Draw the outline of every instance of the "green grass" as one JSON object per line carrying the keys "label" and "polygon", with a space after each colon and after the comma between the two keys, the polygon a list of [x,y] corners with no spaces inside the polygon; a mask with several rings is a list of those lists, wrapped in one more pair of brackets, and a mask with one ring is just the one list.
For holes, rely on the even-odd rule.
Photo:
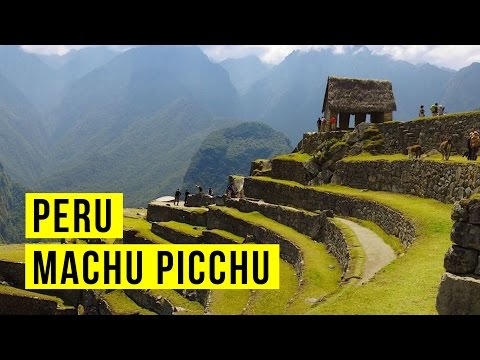
{"label": "green grass", "polygon": [[44,300],[48,300],[53,301],[57,303],[57,307],[61,309],[64,308],[70,308],[69,306],[65,306],[62,299],[52,296],[46,295],[17,288],[0,284],[0,294],[6,294],[16,296],[32,298],[36,298]]}
{"label": "green grass", "polygon": [[125,208],[124,207],[123,212],[124,217],[137,218],[145,218],[147,214],[147,209],[141,208]]}
{"label": "green grass", "polygon": [[367,228],[371,230],[375,233],[387,244],[392,248],[397,256],[402,255],[405,251],[405,246],[401,243],[400,239],[392,235],[388,234],[378,225],[371,221],[355,218],[350,217],[346,217],[346,219],[350,220],[357,223],[362,226]]}
{"label": "green grass", "polygon": [[174,314],[183,315],[191,314],[194,315],[200,315],[204,313],[204,308],[199,302],[195,301],[190,301],[174,290],[166,289],[153,289],[149,292],[156,296],[160,296],[166,299],[176,307],[178,311]]}
{"label": "green grass", "polygon": [[314,241],[309,237],[299,233],[293,229],[264,216],[258,212],[244,213],[233,208],[221,207],[213,207],[231,216],[248,222],[256,226],[265,228],[281,236],[296,245],[301,249],[304,261],[303,276],[303,282],[288,309],[288,313],[299,314],[303,313],[311,307],[311,302],[307,299],[320,299],[338,290],[340,282],[341,274],[340,267],[335,257],[328,252],[325,245]]}
{"label": "green grass", "polygon": [[115,315],[129,315],[137,313],[141,315],[157,315],[150,311],[139,306],[132,300],[121,290],[114,290],[102,296],[103,299],[108,303],[109,307]]}
{"label": "green grass", "polygon": [[311,159],[313,157],[312,156],[306,153],[296,152],[294,153],[286,154],[274,157],[273,159],[275,160],[292,161],[301,162],[305,162]]}
{"label": "green grass", "polygon": [[[396,161],[409,161],[408,155],[400,154],[395,154],[387,155],[389,154],[374,155],[367,153],[362,153],[358,155],[345,157],[340,161],[347,162],[354,162],[377,161],[382,160],[391,162]],[[415,161],[432,161],[454,163],[465,163],[473,165],[480,165],[480,164],[474,161],[470,161],[460,155],[451,155],[448,161],[442,160],[441,154],[434,154],[436,155],[426,157]]]}
{"label": "green grass", "polygon": [[140,236],[150,240],[155,243],[160,244],[171,244],[168,241],[151,232],[151,223],[150,223],[144,219],[140,218],[134,218],[124,217],[124,228],[130,228],[138,230]]}
{"label": "green grass", "polygon": [[332,219],[335,224],[342,232],[345,237],[346,242],[348,247],[349,255],[349,264],[345,275],[345,279],[351,284],[356,283],[361,277],[363,275],[366,257],[365,252],[353,230],[348,226],[334,218]]}
{"label": "green grass", "polygon": [[3,260],[11,262],[22,262],[22,264],[25,260],[25,254],[24,245],[22,244],[17,244],[15,245],[0,245],[0,260]]}
{"label": "green grass", "polygon": [[245,289],[240,289],[238,290],[212,290],[210,294],[210,304],[208,309],[211,314],[216,315],[238,315],[242,313],[247,304],[251,294],[251,290]]}
{"label": "green grass", "polygon": [[248,304],[247,309],[243,314],[262,315],[268,315],[285,314],[290,300],[294,297],[299,286],[299,280],[292,265],[282,260],[280,262],[280,289],[276,290],[258,290],[252,291],[252,296]]}
{"label": "green grass", "polygon": [[217,229],[213,229],[211,230],[206,230],[206,231],[217,234],[218,235],[222,237],[233,241],[240,244],[243,243],[244,238],[240,236],[238,236],[230,232],[223,230]]}
{"label": "green grass", "polygon": [[[467,111],[465,112],[449,113],[445,115],[439,116],[431,116],[431,115],[423,117],[418,117],[411,120],[409,121],[425,121],[440,120],[440,119],[444,120],[448,120],[452,119],[453,120],[461,117],[465,117],[469,118],[471,117],[476,118],[480,117],[480,111]],[[430,109],[427,110],[430,111]]]}
{"label": "green grass", "polygon": [[404,255],[398,258],[377,273],[375,277],[366,284],[360,287],[352,287],[308,312],[312,314],[437,314],[435,306],[439,283],[444,271],[443,262],[446,251],[451,246],[450,233],[453,223],[450,217],[453,208],[453,204],[445,204],[432,199],[426,199],[404,194],[396,194],[380,191],[373,191],[363,192],[359,189],[336,185],[324,185],[313,187],[307,187],[291,181],[261,178],[254,178],[260,181],[268,181],[296,187],[309,188],[315,191],[328,192],[376,201],[400,212],[415,224],[417,233],[416,239]]}
{"label": "green grass", "polygon": [[174,221],[169,221],[167,222],[159,222],[159,224],[163,226],[173,230],[177,232],[192,236],[201,236],[203,231],[207,228],[199,226],[194,226],[187,224]]}

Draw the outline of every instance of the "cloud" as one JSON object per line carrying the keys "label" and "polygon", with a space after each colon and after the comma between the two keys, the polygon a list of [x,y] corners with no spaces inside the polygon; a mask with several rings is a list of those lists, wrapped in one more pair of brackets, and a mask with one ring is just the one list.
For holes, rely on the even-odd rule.
{"label": "cloud", "polygon": [[63,55],[67,53],[73,49],[80,49],[91,45],[21,45],[22,49],[27,52],[45,55],[52,55],[54,54],[59,55]]}

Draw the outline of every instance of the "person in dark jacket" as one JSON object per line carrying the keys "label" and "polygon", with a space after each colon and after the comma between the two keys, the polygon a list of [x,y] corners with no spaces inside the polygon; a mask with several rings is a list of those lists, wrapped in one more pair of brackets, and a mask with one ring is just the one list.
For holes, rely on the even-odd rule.
{"label": "person in dark jacket", "polygon": [[177,189],[175,193],[174,200],[174,205],[179,205],[179,201],[180,199],[181,193],[179,189]]}

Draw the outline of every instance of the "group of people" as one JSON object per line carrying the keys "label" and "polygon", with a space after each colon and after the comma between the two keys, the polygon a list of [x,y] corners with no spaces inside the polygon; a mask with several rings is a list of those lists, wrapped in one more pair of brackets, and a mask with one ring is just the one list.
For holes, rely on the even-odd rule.
{"label": "group of people", "polygon": [[[180,198],[182,194],[180,190],[178,189],[177,189],[174,195],[174,205],[179,205]],[[191,193],[187,190],[186,189],[185,194],[184,203],[188,202],[187,201],[187,199],[190,194]],[[203,193],[203,188],[199,185],[195,185],[198,191],[198,193]],[[213,191],[211,187],[208,190],[208,195],[213,196]]]}
{"label": "group of people", "polygon": [[[436,103],[434,104],[432,104],[430,108],[431,114],[431,116],[435,116],[444,115],[445,113],[445,108],[443,105]],[[425,110],[424,105],[421,105],[419,111],[419,117],[425,117]]]}
{"label": "group of people", "polygon": [[328,120],[323,116],[318,118],[317,123],[318,132],[323,132],[336,131],[337,119],[334,115]]}

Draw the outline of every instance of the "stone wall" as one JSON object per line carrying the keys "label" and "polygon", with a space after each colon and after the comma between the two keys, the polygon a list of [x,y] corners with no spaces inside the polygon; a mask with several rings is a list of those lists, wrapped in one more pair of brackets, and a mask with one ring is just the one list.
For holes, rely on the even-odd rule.
{"label": "stone wall", "polygon": [[320,170],[318,166],[313,160],[311,161],[303,162],[291,160],[277,159],[272,159],[272,168],[270,176],[273,178],[280,179],[295,181],[302,184],[307,184],[314,179]]}
{"label": "stone wall", "polygon": [[156,313],[160,315],[172,315],[175,310],[174,306],[166,299],[160,296],[155,296],[148,290],[139,290],[125,289],[123,292],[139,306],[147,309]]}
{"label": "stone wall", "polygon": [[161,222],[172,221],[181,222],[196,226],[206,226],[206,218],[204,213],[198,212],[191,209],[169,205],[162,203],[157,203],[153,202],[148,205],[147,212],[147,221],[152,222]]}
{"label": "stone wall", "polygon": [[220,234],[215,233],[208,230],[206,230],[202,232],[202,243],[209,244],[239,244],[233,240],[220,235]]}
{"label": "stone wall", "polygon": [[23,263],[12,262],[4,260],[0,260],[0,281],[5,281],[11,286],[18,288],[25,289],[25,264]]}
{"label": "stone wall", "polygon": [[328,132],[312,132],[304,133],[302,140],[298,144],[294,151],[297,152],[301,150],[306,153],[310,154],[314,154],[318,149],[319,145],[324,142],[333,138],[340,140],[344,138],[345,134],[351,133],[351,131],[341,130],[340,131]]}
{"label": "stone wall", "polygon": [[336,257],[342,268],[344,274],[348,266],[349,257],[347,245],[343,234],[334,224],[329,221],[324,213],[315,213],[284,206],[244,199],[228,200],[225,205],[238,209],[243,212],[250,212],[257,211],[263,215],[282,224],[290,227],[301,233],[310,237],[314,240],[320,242],[325,243],[329,252],[330,252]]}
{"label": "stone wall", "polygon": [[480,112],[472,112],[463,114],[451,115],[446,115],[434,117],[428,117],[423,120],[404,122],[391,122],[380,124],[378,126],[384,138],[384,146],[383,153],[403,153],[407,146],[414,144],[418,141],[426,151],[433,149],[437,149],[442,140],[442,137],[446,135],[451,136],[452,142],[452,154],[462,154],[467,149],[466,145],[467,141],[466,138],[472,128],[478,128],[480,123]]}
{"label": "stone wall", "polygon": [[231,199],[226,201],[226,206],[235,208],[243,212],[252,212],[257,211],[263,215],[289,227],[290,227],[301,233],[311,237],[314,239],[319,239],[322,235],[323,229],[327,220],[325,214],[299,210],[291,207],[245,199]]}
{"label": "stone wall", "polygon": [[58,302],[51,300],[41,299],[37,297],[31,297],[0,293],[0,315],[76,315],[77,313],[76,309],[72,307],[58,308]]}
{"label": "stone wall", "polygon": [[332,210],[337,214],[344,216],[349,216],[372,221],[378,225],[387,233],[398,237],[404,246],[408,246],[415,240],[416,232],[414,225],[399,212],[392,209],[384,205],[372,201],[360,199],[344,195],[317,191],[312,189],[287,185],[270,181],[265,181],[260,178],[250,178],[245,178],[244,192],[245,190],[245,196],[263,200],[268,202],[301,208],[309,211],[324,210]]}
{"label": "stone wall", "polygon": [[444,261],[444,265],[446,272],[441,279],[437,301],[437,309],[440,315],[480,315],[480,198],[474,198],[476,199],[464,200],[455,203],[452,218],[455,222],[452,229],[451,238],[453,244],[446,254]]}
{"label": "stone wall", "polygon": [[349,264],[350,260],[350,256],[347,243],[344,235],[342,231],[331,221],[327,217],[325,225],[323,228],[323,233],[320,239],[327,247],[328,251],[334,255],[341,266],[342,270],[342,278],[344,277],[347,271]]}
{"label": "stone wall", "polygon": [[182,233],[168,227],[164,226],[160,223],[153,222],[151,229],[152,233],[153,233],[170,242],[174,244],[197,244],[201,243],[201,236],[196,236]]}
{"label": "stone wall", "polygon": [[140,236],[138,230],[132,229],[124,229],[123,232],[123,241],[122,239],[123,244],[153,244],[155,243],[151,240],[144,237]]}
{"label": "stone wall", "polygon": [[[469,112],[465,113],[439,116],[437,117],[427,117],[420,120],[404,122],[388,122],[376,124],[383,137],[383,144],[380,153],[392,154],[395,153],[404,153],[407,147],[416,143],[420,143],[425,151],[437,149],[444,136],[450,136],[452,140],[452,154],[463,154],[466,150],[467,136],[472,128],[478,128],[480,123],[480,112]],[[342,139],[347,131],[336,131],[327,133],[305,133],[302,139],[296,147],[295,151],[301,149],[305,152],[312,154],[316,152],[321,143],[332,138]]]}
{"label": "stone wall", "polygon": [[267,229],[260,227],[258,227],[245,221],[230,216],[218,209],[211,209],[207,214],[207,229],[222,229],[243,237],[250,235],[254,235],[256,242],[266,244],[280,244],[280,257],[294,266],[298,274],[302,274],[302,267],[303,261],[301,251],[297,246],[281,236]]}
{"label": "stone wall", "polygon": [[337,161],[335,172],[331,180],[332,183],[363,189],[378,190],[399,193],[410,194],[426,198],[432,198],[447,203],[452,203],[479,191],[480,187],[480,167],[475,163],[468,165],[449,162],[442,162],[422,160],[389,161],[379,160],[377,161],[351,162]]}

